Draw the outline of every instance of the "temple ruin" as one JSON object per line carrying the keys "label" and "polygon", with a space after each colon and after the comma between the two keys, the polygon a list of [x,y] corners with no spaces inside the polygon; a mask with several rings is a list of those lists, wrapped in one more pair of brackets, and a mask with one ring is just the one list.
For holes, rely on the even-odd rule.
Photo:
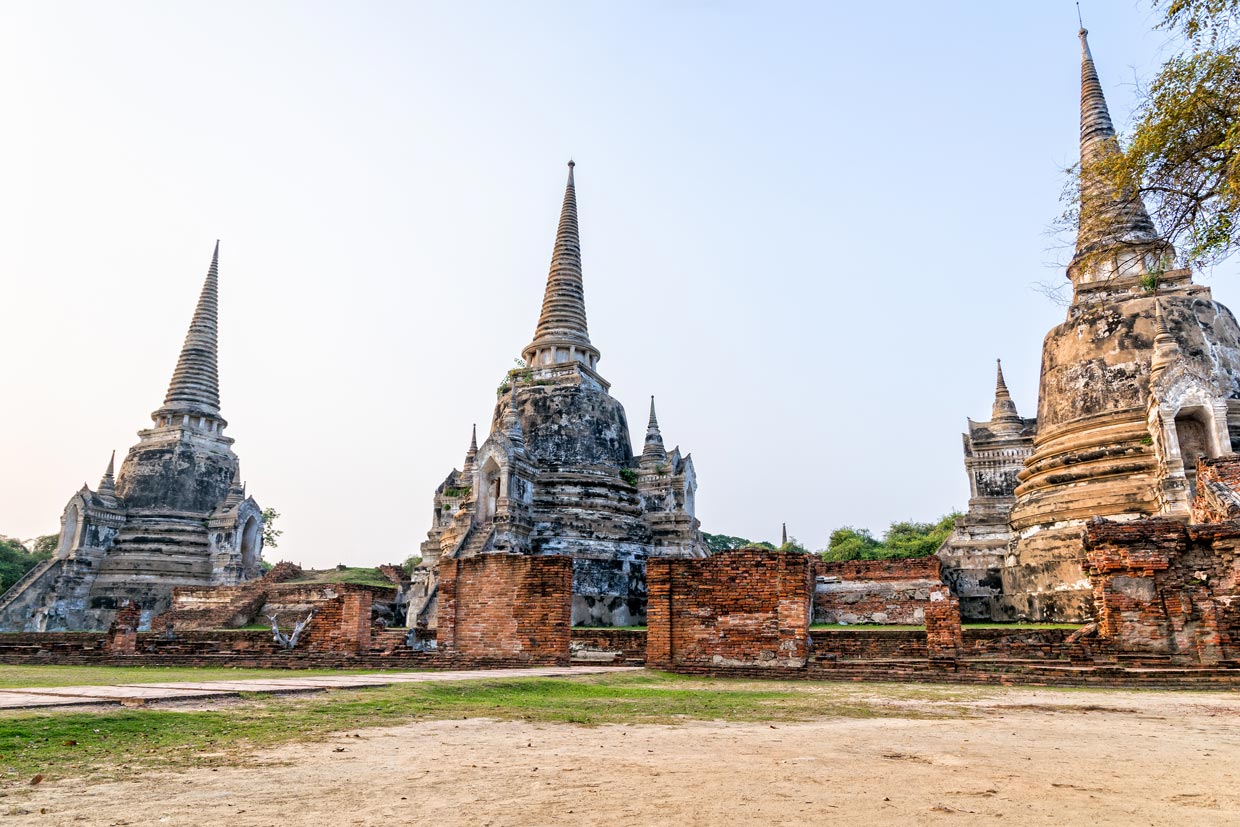
{"label": "temple ruin", "polygon": [[95,491],[84,484],[63,510],[58,550],[53,558],[35,567],[0,598],[0,629],[18,631],[94,631],[108,629],[121,605],[140,606],[140,626],[145,629],[152,616],[168,608],[173,587],[234,585],[260,574],[263,522],[260,506],[246,493],[232,439],[222,434],[227,424],[220,411],[218,367],[218,242],[163,405],[152,414],[153,427],[139,431],[139,442],[131,448],[114,476],[114,456]]}
{"label": "temple ruin", "polygon": [[1175,252],[1156,230],[1138,193],[1115,190],[1097,169],[1120,150],[1086,36],[1082,28],[1079,225],[1074,256],[1066,271],[1074,292],[1065,322],[1051,330],[1044,340],[1037,420],[1018,420],[1013,407],[1002,435],[995,429],[1001,402],[991,423],[971,423],[964,445],[973,494],[968,512],[940,552],[947,579],[956,585],[971,617],[990,615],[995,619],[1082,620],[1094,614],[1093,597],[1080,540],[1087,520],[1098,516],[1119,522],[1153,516],[1188,522],[1198,460],[1229,455],[1240,442],[1240,329],[1232,312],[1212,299],[1210,288],[1193,283],[1190,270],[1175,268]]}
{"label": "temple ruin", "polygon": [[691,456],[665,448],[652,397],[642,453],[633,454],[625,411],[598,370],[600,352],[588,335],[573,166],[571,162],[541,313],[532,342],[523,349],[523,367],[510,371],[499,389],[488,437],[478,446],[475,431],[462,470],[453,470],[435,492],[431,528],[422,547],[422,562],[411,583],[409,622],[435,625],[440,561],[486,554],[565,555],[573,559],[572,622],[577,625],[623,626],[645,622],[645,560],[655,557],[701,557],[707,554],[694,513],[697,482]]}

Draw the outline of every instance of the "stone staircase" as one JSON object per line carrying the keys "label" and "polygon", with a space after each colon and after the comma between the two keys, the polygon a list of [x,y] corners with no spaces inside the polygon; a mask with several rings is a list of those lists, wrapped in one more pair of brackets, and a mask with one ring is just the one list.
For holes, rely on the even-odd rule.
{"label": "stone staircase", "polygon": [[471,557],[482,553],[494,534],[494,527],[487,525],[473,528],[460,548],[456,556],[461,557]]}

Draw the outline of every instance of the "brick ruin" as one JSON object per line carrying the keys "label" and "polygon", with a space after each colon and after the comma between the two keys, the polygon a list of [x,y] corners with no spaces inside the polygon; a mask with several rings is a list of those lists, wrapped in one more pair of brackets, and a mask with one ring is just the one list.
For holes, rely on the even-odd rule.
{"label": "brick ruin", "polygon": [[561,555],[539,556],[508,554],[487,554],[474,557],[442,560],[439,573],[440,605],[437,639],[439,654],[450,661],[463,660],[478,663],[567,665],[570,659],[571,605],[573,582],[573,559]]}
{"label": "brick ruin", "polygon": [[1096,608],[1098,637],[1119,653],[1166,658],[1179,663],[1213,665],[1240,660],[1240,493],[1240,456],[1201,461],[1196,472],[1196,494],[1191,514],[1201,522],[1188,523],[1162,518],[1117,522],[1098,519],[1087,524],[1083,544]]}
{"label": "brick ruin", "polygon": [[701,560],[651,560],[647,567],[647,664],[667,668],[688,666],[785,668],[805,666],[809,653],[809,631],[813,593],[812,567],[808,554],[747,548],[717,554]]}

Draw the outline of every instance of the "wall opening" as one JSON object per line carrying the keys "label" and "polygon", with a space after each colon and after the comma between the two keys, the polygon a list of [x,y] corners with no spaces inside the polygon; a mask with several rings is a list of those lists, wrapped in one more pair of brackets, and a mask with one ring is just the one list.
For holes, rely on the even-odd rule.
{"label": "wall opening", "polygon": [[60,545],[57,551],[57,557],[62,559],[68,557],[73,548],[79,526],[80,518],[79,510],[76,503],[66,512]]}
{"label": "wall opening", "polygon": [[1197,467],[1198,461],[1202,458],[1215,456],[1217,452],[1212,445],[1210,437],[1211,430],[1209,417],[1206,411],[1199,408],[1180,410],[1174,421],[1178,444],[1188,484],[1190,499],[1195,495]]}
{"label": "wall opening", "polygon": [[243,568],[248,570],[257,566],[261,548],[260,525],[256,516],[251,515],[247,520],[241,532],[241,555]]}

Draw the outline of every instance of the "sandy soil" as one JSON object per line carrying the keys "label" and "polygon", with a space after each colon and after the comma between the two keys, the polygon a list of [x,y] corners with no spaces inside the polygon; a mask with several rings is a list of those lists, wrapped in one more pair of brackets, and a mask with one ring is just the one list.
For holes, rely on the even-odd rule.
{"label": "sandy soil", "polygon": [[1020,825],[1240,824],[1240,696],[1222,694],[1006,690],[968,705],[975,717],[943,720],[891,719],[827,720],[795,724],[688,723],[678,726],[580,726],[467,720],[431,722],[338,735],[326,742],[288,746],[255,755],[244,767],[149,775],[86,787],[68,780],[49,782],[0,798],[0,825],[231,825],[237,827],[418,824],[441,825],[689,825],[760,824],[936,825],[994,820]]}

